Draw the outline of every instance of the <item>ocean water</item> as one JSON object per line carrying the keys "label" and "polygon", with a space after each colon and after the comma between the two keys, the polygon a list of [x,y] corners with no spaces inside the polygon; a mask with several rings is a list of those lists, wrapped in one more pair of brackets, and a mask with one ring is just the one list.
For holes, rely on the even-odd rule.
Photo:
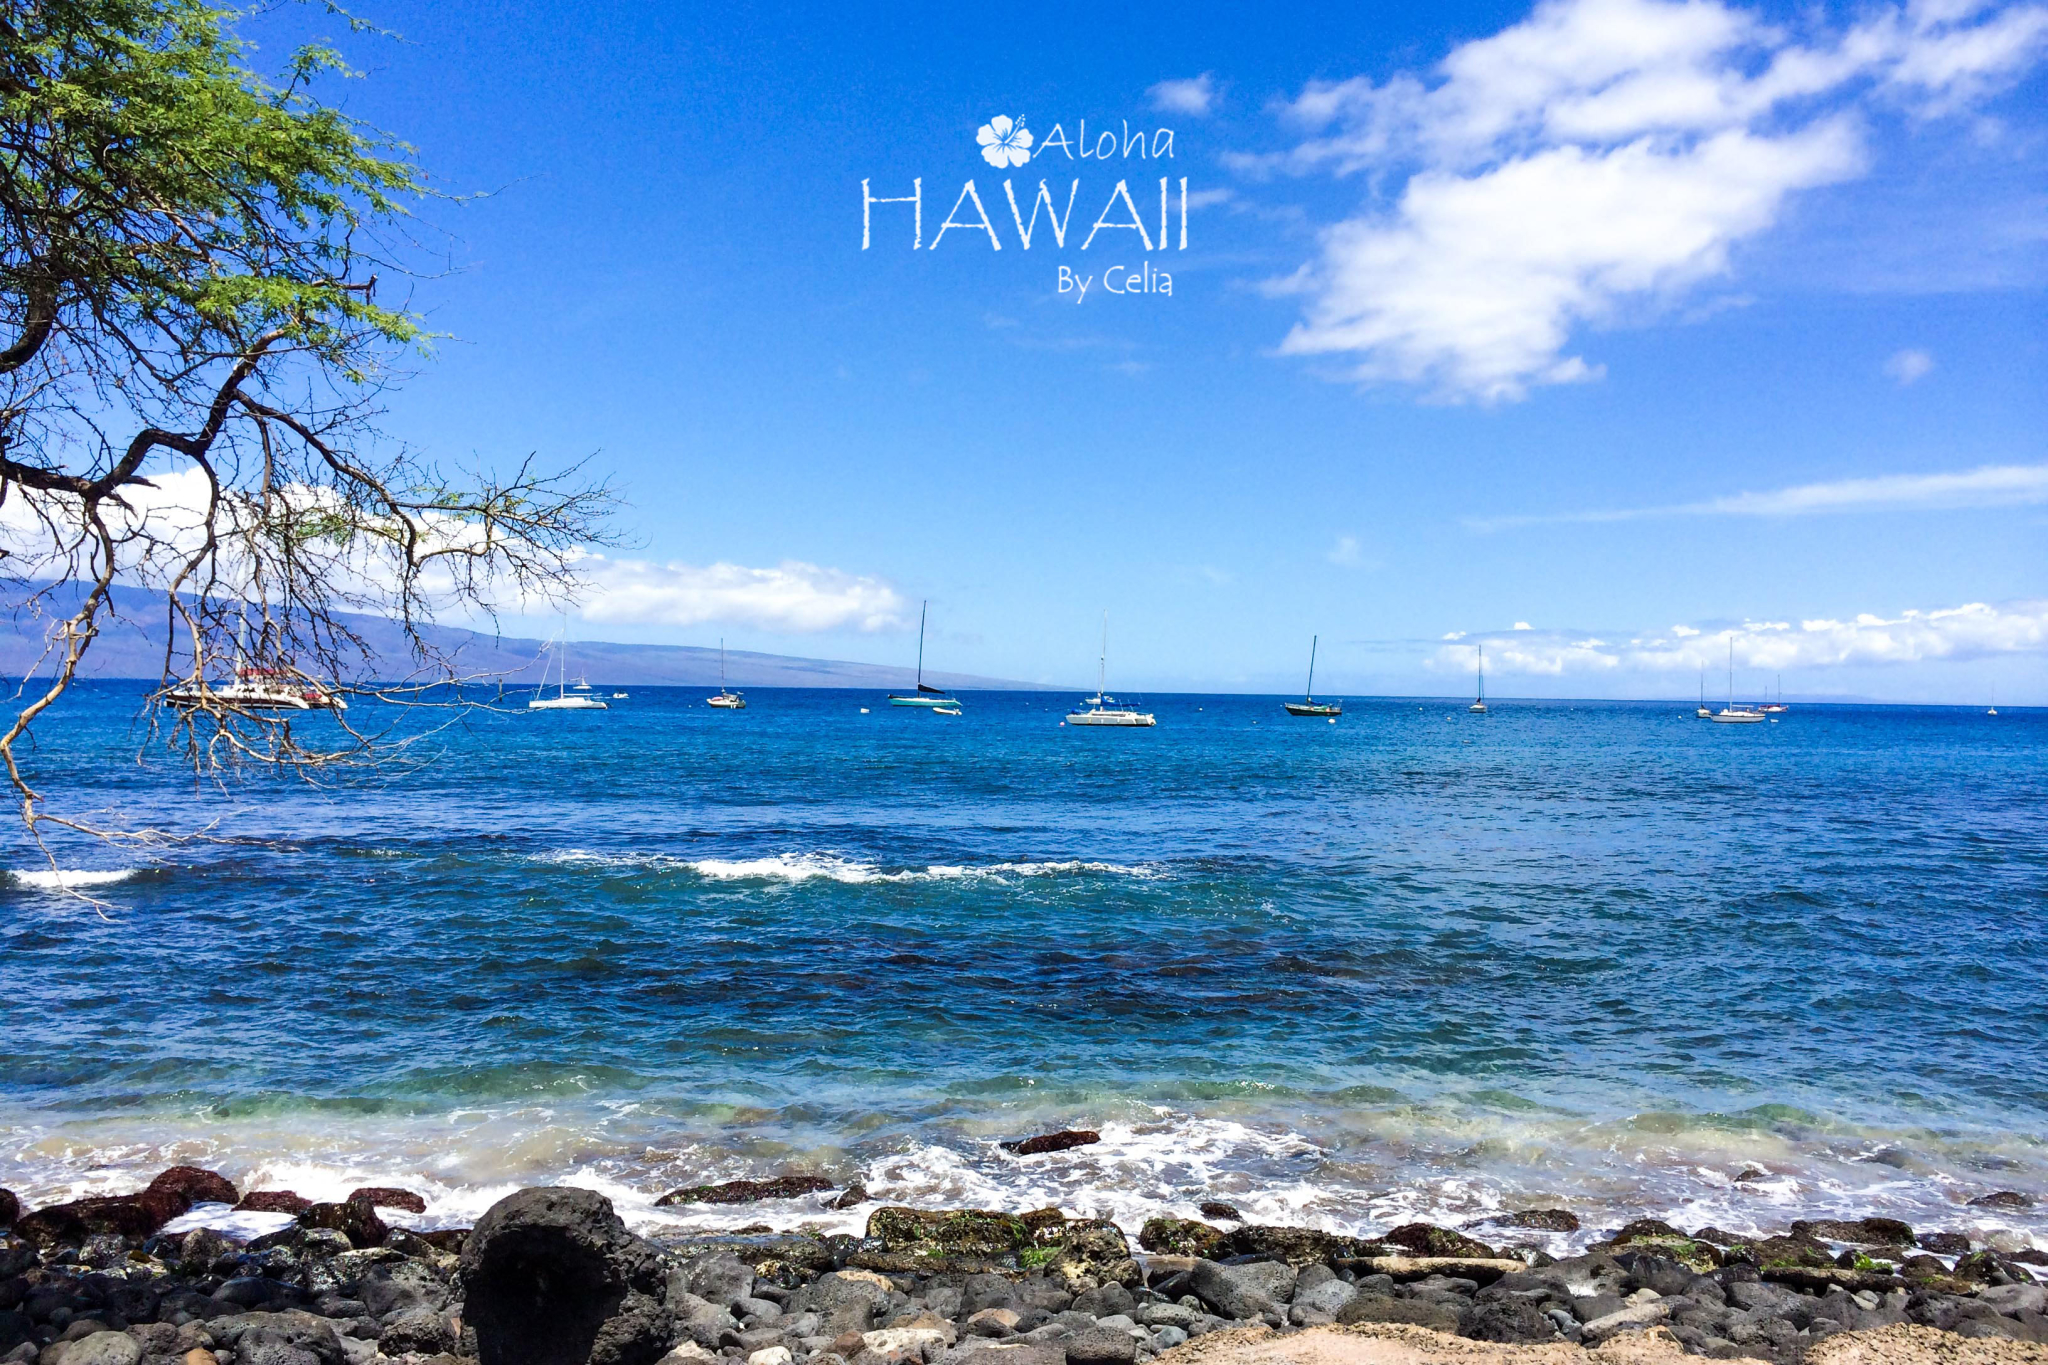
{"label": "ocean water", "polygon": [[[1753,1231],[1805,1216],[1875,1214],[2048,1247],[2048,713],[1802,706],[1769,726],[1708,726],[1677,704],[1502,703],[1484,718],[1446,701],[1352,701],[1339,724],[1287,718],[1272,698],[1159,696],[1154,731],[1062,728],[1063,694],[968,694],[962,718],[893,710],[868,693],[755,690],[742,714],[706,709],[700,691],[639,688],[607,713],[481,714],[423,740],[403,768],[310,784],[263,774],[208,785],[160,758],[138,765],[134,687],[95,683],[42,739],[34,772],[77,804],[207,833],[152,853],[60,846],[65,872],[103,908],[72,898],[16,835],[0,883],[0,1182],[34,1201],[126,1187],[173,1160],[318,1198],[377,1182],[428,1194],[427,1224],[462,1224],[518,1184],[566,1182],[600,1187],[639,1226],[862,1225],[814,1200],[678,1213],[652,1203],[679,1184],[813,1170],[907,1204],[1062,1208],[1124,1222],[1225,1198],[1254,1218],[1366,1232],[1418,1217],[1457,1225],[1507,1208],[1563,1204],[1596,1230],[1640,1214]],[[1099,1146],[1019,1160],[996,1142],[1068,1125],[1100,1129]],[[2033,1194],[2033,1210],[1970,1208],[1967,1200],[2000,1188]]]}

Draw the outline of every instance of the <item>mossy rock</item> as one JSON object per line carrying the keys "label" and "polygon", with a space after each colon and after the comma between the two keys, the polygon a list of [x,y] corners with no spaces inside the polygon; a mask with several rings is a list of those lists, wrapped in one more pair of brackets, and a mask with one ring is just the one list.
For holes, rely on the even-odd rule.
{"label": "mossy rock", "polygon": [[1401,1253],[1405,1248],[1298,1227],[1251,1225],[1237,1229],[1225,1235],[1224,1252],[1230,1256],[1255,1255],[1285,1262],[1298,1268],[1317,1263],[1335,1263],[1338,1259]]}
{"label": "mossy rock", "polygon": [[1763,1268],[1833,1268],[1835,1256],[1821,1245],[1803,1239],[1781,1236],[1761,1239],[1748,1245],[1746,1258]]}
{"label": "mossy rock", "polygon": [[1698,1273],[1708,1273],[1724,1265],[1723,1254],[1710,1243],[1679,1235],[1675,1236],[1642,1236],[1634,1238],[1625,1245],[1614,1245],[1613,1251],[1644,1252],[1664,1257]]}
{"label": "mossy rock", "polygon": [[1418,1222],[1400,1226],[1385,1234],[1380,1240],[1417,1256],[1477,1259],[1494,1259],[1497,1253],[1493,1247],[1456,1231]]}
{"label": "mossy rock", "polygon": [[1902,1221],[1878,1217],[1853,1220],[1816,1220],[1794,1222],[1789,1235],[1795,1239],[1825,1241],[1870,1246],[1911,1246],[1915,1239],[1914,1229]]}
{"label": "mossy rock", "polygon": [[[1056,1229],[1042,1228],[1038,1235],[1042,1237],[1057,1231],[1058,1245],[1044,1265],[1045,1273],[1076,1293],[1113,1282],[1130,1287],[1142,1285],[1143,1279],[1139,1265],[1131,1254],[1128,1239],[1121,1229],[1106,1220],[1069,1220]],[[1034,1246],[1019,1254],[1022,1265],[1025,1257],[1046,1248]]]}
{"label": "mossy rock", "polygon": [[1139,1245],[1147,1251],[1162,1254],[1195,1256],[1213,1260],[1230,1253],[1226,1249],[1226,1236],[1221,1230],[1206,1223],[1161,1216],[1148,1219],[1142,1227],[1139,1236]]}
{"label": "mossy rock", "polygon": [[924,1211],[890,1205],[873,1211],[867,1223],[867,1238],[883,1252],[918,1257],[1010,1258],[1034,1244],[1033,1233],[1021,1218],[1011,1214],[986,1210]]}

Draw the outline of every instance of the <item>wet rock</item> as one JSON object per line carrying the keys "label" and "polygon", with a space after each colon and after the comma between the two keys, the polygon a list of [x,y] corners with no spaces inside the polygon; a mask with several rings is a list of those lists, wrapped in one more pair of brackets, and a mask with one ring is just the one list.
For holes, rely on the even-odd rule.
{"label": "wet rock", "polygon": [[237,1211],[285,1213],[297,1216],[313,1206],[313,1202],[289,1190],[254,1191],[242,1198],[236,1206]]}
{"label": "wet rock", "polygon": [[1100,1133],[1093,1130],[1062,1130],[1057,1132],[1038,1135],[1022,1140],[1001,1142],[999,1146],[1015,1155],[1026,1156],[1063,1151],[1100,1142]]}
{"label": "wet rock", "polygon": [[1147,1251],[1171,1255],[1211,1258],[1230,1254],[1225,1248],[1226,1236],[1222,1230],[1202,1222],[1161,1216],[1145,1220],[1139,1235],[1139,1245]]}
{"label": "wet rock", "polygon": [[10,1190],[0,1187],[0,1228],[11,1228],[21,1216],[22,1208],[19,1198]]}
{"label": "wet rock", "polygon": [[1693,1240],[1710,1243],[1718,1248],[1724,1248],[1748,1242],[1753,1239],[1709,1225],[1695,1231],[1692,1235]]}
{"label": "wet rock", "polygon": [[242,1250],[235,1242],[216,1229],[198,1228],[184,1234],[174,1249],[166,1249],[165,1259],[178,1267],[183,1273],[193,1276],[202,1275],[219,1266],[225,1270]]}
{"label": "wet rock", "polygon": [[842,1194],[831,1202],[830,1207],[834,1209],[843,1209],[853,1207],[868,1201],[870,1197],[864,1184],[856,1183],[846,1187]]}
{"label": "wet rock", "polygon": [[425,1214],[426,1204],[424,1197],[414,1192],[392,1187],[363,1187],[352,1192],[344,1202],[366,1200],[375,1208],[393,1208],[417,1214]]}
{"label": "wet rock", "polygon": [[329,1229],[343,1233],[357,1250],[382,1246],[390,1230],[377,1215],[370,1200],[352,1197],[348,1201],[337,1203],[314,1203],[297,1216],[302,1227]]}
{"label": "wet rock", "polygon": [[475,1329],[481,1365],[653,1365],[673,1341],[674,1318],[661,1300],[666,1284],[659,1250],[628,1232],[607,1198],[590,1191],[558,1187],[522,1190],[498,1202],[476,1223],[459,1262],[465,1293],[464,1322]]}
{"label": "wet rock", "polygon": [[1269,1314],[1279,1314],[1293,1294],[1297,1272],[1284,1262],[1262,1262],[1228,1266],[1201,1260],[1193,1269],[1190,1286],[1194,1295],[1220,1316],[1235,1319],[1254,1319]]}
{"label": "wet rock", "polygon": [[1973,1207],[2008,1209],[2027,1209],[2033,1207],[2035,1202],[2032,1196],[2020,1191],[2004,1190],[1991,1193],[1971,1199],[1968,1203]]}
{"label": "wet rock", "polygon": [[145,1238],[191,1207],[190,1199],[168,1188],[118,1196],[97,1196],[45,1207],[22,1216],[15,1225],[15,1234],[45,1248],[63,1245],[76,1246],[95,1233],[110,1233],[126,1237]]}
{"label": "wet rock", "polygon": [[1628,1271],[1628,1284],[1633,1288],[1651,1290],[1661,1296],[1675,1296],[1687,1293],[1701,1282],[1702,1276],[1689,1267],[1666,1257],[1646,1252],[1616,1253],[1615,1260]]}
{"label": "wet rock", "polygon": [[1392,1249],[1383,1243],[1369,1242],[1305,1228],[1258,1225],[1246,1225],[1224,1235],[1224,1252],[1230,1256],[1256,1256],[1285,1261],[1297,1267],[1340,1259],[1372,1255]]}
{"label": "wet rock", "polygon": [[1057,1225],[1041,1226],[1032,1235],[1041,1248],[1052,1248],[1053,1254],[1044,1266],[1045,1273],[1075,1293],[1096,1285],[1139,1285],[1143,1275],[1131,1252],[1126,1234],[1113,1223],[1103,1220],[1069,1220]]}
{"label": "wet rock", "polygon": [[1580,1231],[1581,1222],[1574,1214],[1562,1209],[1531,1209],[1490,1217],[1479,1221],[1474,1226],[1565,1232]]}
{"label": "wet rock", "polygon": [[866,1237],[884,1251],[919,1258],[995,1258],[1012,1256],[1034,1244],[1030,1228],[1014,1214],[985,1210],[922,1211],[890,1205],[875,1211],[868,1218]]}
{"label": "wet rock", "polygon": [[1243,1222],[1243,1214],[1233,1205],[1219,1201],[1204,1201],[1198,1205],[1198,1210],[1204,1218]]}
{"label": "wet rock", "polygon": [[765,1180],[741,1180],[685,1187],[669,1192],[656,1201],[657,1207],[696,1204],[734,1205],[773,1199],[790,1199],[835,1188],[836,1182],[815,1175],[784,1175]]}
{"label": "wet rock", "polygon": [[193,1166],[181,1165],[169,1168],[157,1175],[146,1188],[145,1192],[182,1198],[187,1208],[196,1203],[215,1202],[235,1205],[240,1197],[232,1183],[217,1173]]}
{"label": "wet rock", "polygon": [[1359,1293],[1337,1315],[1337,1322],[1342,1325],[1383,1322],[1412,1324],[1447,1333],[1456,1333],[1462,1311],[1434,1301],[1401,1298],[1375,1293]]}
{"label": "wet rock", "polygon": [[1729,1258],[1739,1257],[1763,1268],[1780,1267],[1801,1267],[1822,1268],[1833,1267],[1834,1255],[1828,1249],[1809,1240],[1775,1235],[1730,1248]]}
{"label": "wet rock", "polygon": [[1378,1239],[1390,1245],[1403,1248],[1419,1256],[1487,1259],[1496,1258],[1496,1252],[1491,1246],[1452,1230],[1418,1222],[1399,1226]]}
{"label": "wet rock", "polygon": [[1914,1230],[1904,1222],[1885,1218],[1865,1218],[1857,1221],[1830,1220],[1796,1221],[1790,1227],[1790,1237],[1801,1240],[1837,1242],[1868,1246],[1909,1246],[1914,1244]]}
{"label": "wet rock", "polygon": [[358,1282],[357,1296],[370,1314],[380,1319],[421,1309],[437,1311],[447,1306],[450,1298],[450,1290],[430,1269],[418,1261],[405,1260],[378,1264],[361,1276]]}

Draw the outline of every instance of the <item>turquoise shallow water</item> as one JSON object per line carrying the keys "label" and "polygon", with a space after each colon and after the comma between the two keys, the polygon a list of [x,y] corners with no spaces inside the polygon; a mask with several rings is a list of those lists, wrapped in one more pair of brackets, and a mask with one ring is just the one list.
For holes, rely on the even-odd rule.
{"label": "turquoise shallow water", "polygon": [[[1259,1217],[1363,1229],[1418,1215],[1456,1221],[1540,1198],[1578,1208],[1590,1225],[1640,1211],[1740,1229],[1816,1212],[1876,1212],[2048,1241],[2048,716],[1953,709],[1799,707],[1772,726],[1711,727],[1674,704],[1503,703],[1485,718],[1444,702],[1352,702],[1340,724],[1288,719],[1271,698],[1154,697],[1155,731],[1063,729],[1064,695],[970,694],[960,719],[891,710],[863,693],[758,690],[743,714],[710,711],[699,693],[640,688],[608,713],[485,715],[431,740],[432,763],[323,790],[265,776],[207,790],[163,762],[135,765],[134,689],[99,683],[43,744],[42,773],[132,817],[219,822],[211,839],[145,858],[78,849],[66,863],[101,870],[105,916],[50,891],[17,839],[0,903],[0,1181],[35,1197],[124,1183],[176,1156],[312,1195],[367,1178],[429,1190],[432,1220],[464,1220],[516,1182],[596,1183],[645,1223],[655,1196],[679,1183],[814,1168],[910,1203],[1044,1204],[1127,1218],[1223,1196]],[[1103,1144],[1058,1157],[1008,1158],[995,1140],[1069,1124],[1102,1129]],[[689,1222],[795,1221],[819,1210],[778,1206],[693,1215]],[[1968,1208],[1994,1188],[2037,1195],[2032,1214]]]}

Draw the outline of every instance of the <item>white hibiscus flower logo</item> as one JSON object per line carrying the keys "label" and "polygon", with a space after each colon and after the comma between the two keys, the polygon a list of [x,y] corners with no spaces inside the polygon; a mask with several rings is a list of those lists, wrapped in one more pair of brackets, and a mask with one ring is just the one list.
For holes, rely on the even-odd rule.
{"label": "white hibiscus flower logo", "polygon": [[1018,122],[1000,114],[979,129],[976,138],[983,157],[988,163],[998,168],[1022,166],[1030,160],[1030,150],[1034,140],[1032,134]]}

